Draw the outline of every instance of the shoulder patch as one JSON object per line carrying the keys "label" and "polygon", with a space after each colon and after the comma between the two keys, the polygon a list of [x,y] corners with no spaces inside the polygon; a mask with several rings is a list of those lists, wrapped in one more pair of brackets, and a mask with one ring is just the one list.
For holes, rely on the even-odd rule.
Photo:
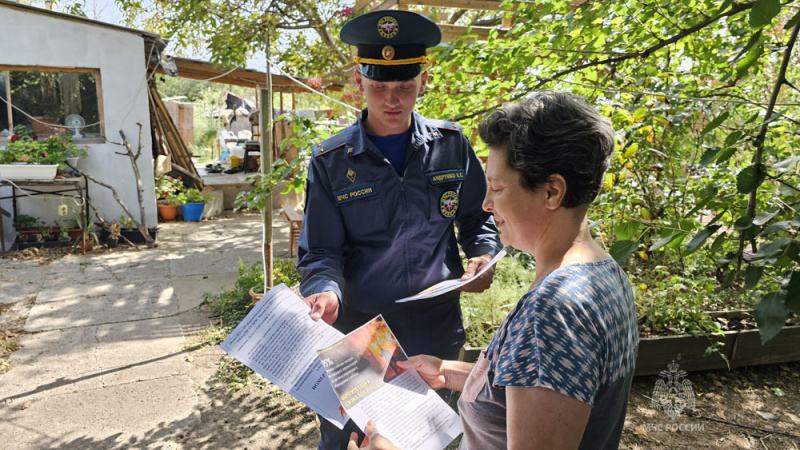
{"label": "shoulder patch", "polygon": [[340,147],[344,145],[352,133],[352,129],[347,129],[341,133],[336,135],[317,144],[313,146],[311,150],[314,157],[316,157]]}
{"label": "shoulder patch", "polygon": [[463,131],[463,127],[458,124],[454,122],[447,121],[434,119],[428,119],[431,124],[436,127],[440,129],[445,129],[455,131],[459,131],[459,132]]}

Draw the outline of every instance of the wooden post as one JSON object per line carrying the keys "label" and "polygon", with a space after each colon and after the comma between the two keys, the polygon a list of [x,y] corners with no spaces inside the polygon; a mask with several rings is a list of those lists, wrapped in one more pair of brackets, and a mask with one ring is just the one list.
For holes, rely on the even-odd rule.
{"label": "wooden post", "polygon": [[[262,181],[267,178],[263,177],[271,170],[272,160],[272,88],[270,60],[270,38],[268,32],[265,36],[266,68],[266,89],[262,89],[260,93],[260,103],[261,111],[259,117],[259,131],[261,136],[260,145],[260,172],[262,176]],[[273,249],[272,208],[272,194],[266,198],[262,212],[263,232],[263,250],[265,288],[272,288],[274,283],[273,278]]]}
{"label": "wooden post", "polygon": [[8,118],[8,129],[11,135],[14,135],[13,130],[14,126],[12,116],[11,92],[10,81],[10,71],[4,71],[5,79],[5,85],[6,99],[5,97],[6,102]]}

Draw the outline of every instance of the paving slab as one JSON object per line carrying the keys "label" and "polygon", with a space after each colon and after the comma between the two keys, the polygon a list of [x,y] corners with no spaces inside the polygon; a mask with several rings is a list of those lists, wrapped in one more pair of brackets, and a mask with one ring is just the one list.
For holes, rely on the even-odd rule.
{"label": "paving slab", "polygon": [[21,402],[53,395],[59,395],[102,387],[102,380],[95,375],[100,368],[95,353],[97,344],[95,327],[87,327],[29,335],[23,335],[19,339],[22,348],[12,353],[9,359],[11,369],[0,378],[0,404],[12,398]]}
{"label": "paving slab", "polygon": [[136,320],[152,319],[177,314],[177,304],[171,282],[167,279],[119,284],[105,284],[91,288],[90,292],[80,293],[77,286],[72,290],[57,290],[43,291],[37,297],[37,301],[31,310],[23,330],[30,332],[113,323]]}
{"label": "paving slab", "polygon": [[180,324],[173,318],[153,319],[155,320],[136,321],[96,327],[97,342],[95,355],[102,378],[103,387],[184,374],[188,373],[190,366],[183,351],[185,340]]}
{"label": "paving slab", "polygon": [[32,449],[51,448],[74,449],[103,448],[170,448],[167,444],[172,437],[177,436],[200,422],[197,398],[191,378],[185,375],[179,375],[54,396],[34,400],[24,409],[21,401],[3,402],[0,406],[0,434],[3,438],[1,445],[13,442],[12,448],[28,448]]}
{"label": "paving slab", "polygon": [[24,300],[27,296],[34,295],[37,291],[41,289],[45,275],[49,270],[47,266],[43,265],[36,261],[14,261],[0,265],[0,304],[9,304]]}

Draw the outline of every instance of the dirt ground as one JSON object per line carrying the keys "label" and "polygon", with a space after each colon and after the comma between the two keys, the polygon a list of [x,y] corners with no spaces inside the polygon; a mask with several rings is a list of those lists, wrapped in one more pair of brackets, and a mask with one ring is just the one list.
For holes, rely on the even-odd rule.
{"label": "dirt ground", "polygon": [[[727,370],[688,373],[683,379],[690,381],[694,393],[695,405],[674,418],[652,406],[651,397],[660,375],[637,377],[634,381],[620,449],[676,449],[699,448],[752,449],[800,449],[800,362]],[[270,383],[263,380],[246,379],[239,364],[235,363],[216,346],[203,345],[203,334],[191,337],[185,350],[192,367],[190,374],[196,382],[200,402],[201,422],[172,441],[181,448],[272,449],[316,449],[318,433],[313,412]],[[15,349],[13,343],[22,326],[20,319],[32,305],[32,300],[0,307],[0,339],[3,351],[0,355],[0,375],[4,371],[9,352]],[[61,255],[40,255],[31,258],[57,258]]]}

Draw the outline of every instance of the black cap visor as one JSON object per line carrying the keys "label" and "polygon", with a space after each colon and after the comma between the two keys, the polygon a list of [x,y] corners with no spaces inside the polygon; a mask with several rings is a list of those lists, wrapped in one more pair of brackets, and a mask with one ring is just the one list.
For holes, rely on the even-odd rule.
{"label": "black cap visor", "polygon": [[414,78],[422,72],[424,64],[419,63],[414,64],[400,65],[385,65],[359,64],[359,70],[364,77],[377,81],[406,81]]}

